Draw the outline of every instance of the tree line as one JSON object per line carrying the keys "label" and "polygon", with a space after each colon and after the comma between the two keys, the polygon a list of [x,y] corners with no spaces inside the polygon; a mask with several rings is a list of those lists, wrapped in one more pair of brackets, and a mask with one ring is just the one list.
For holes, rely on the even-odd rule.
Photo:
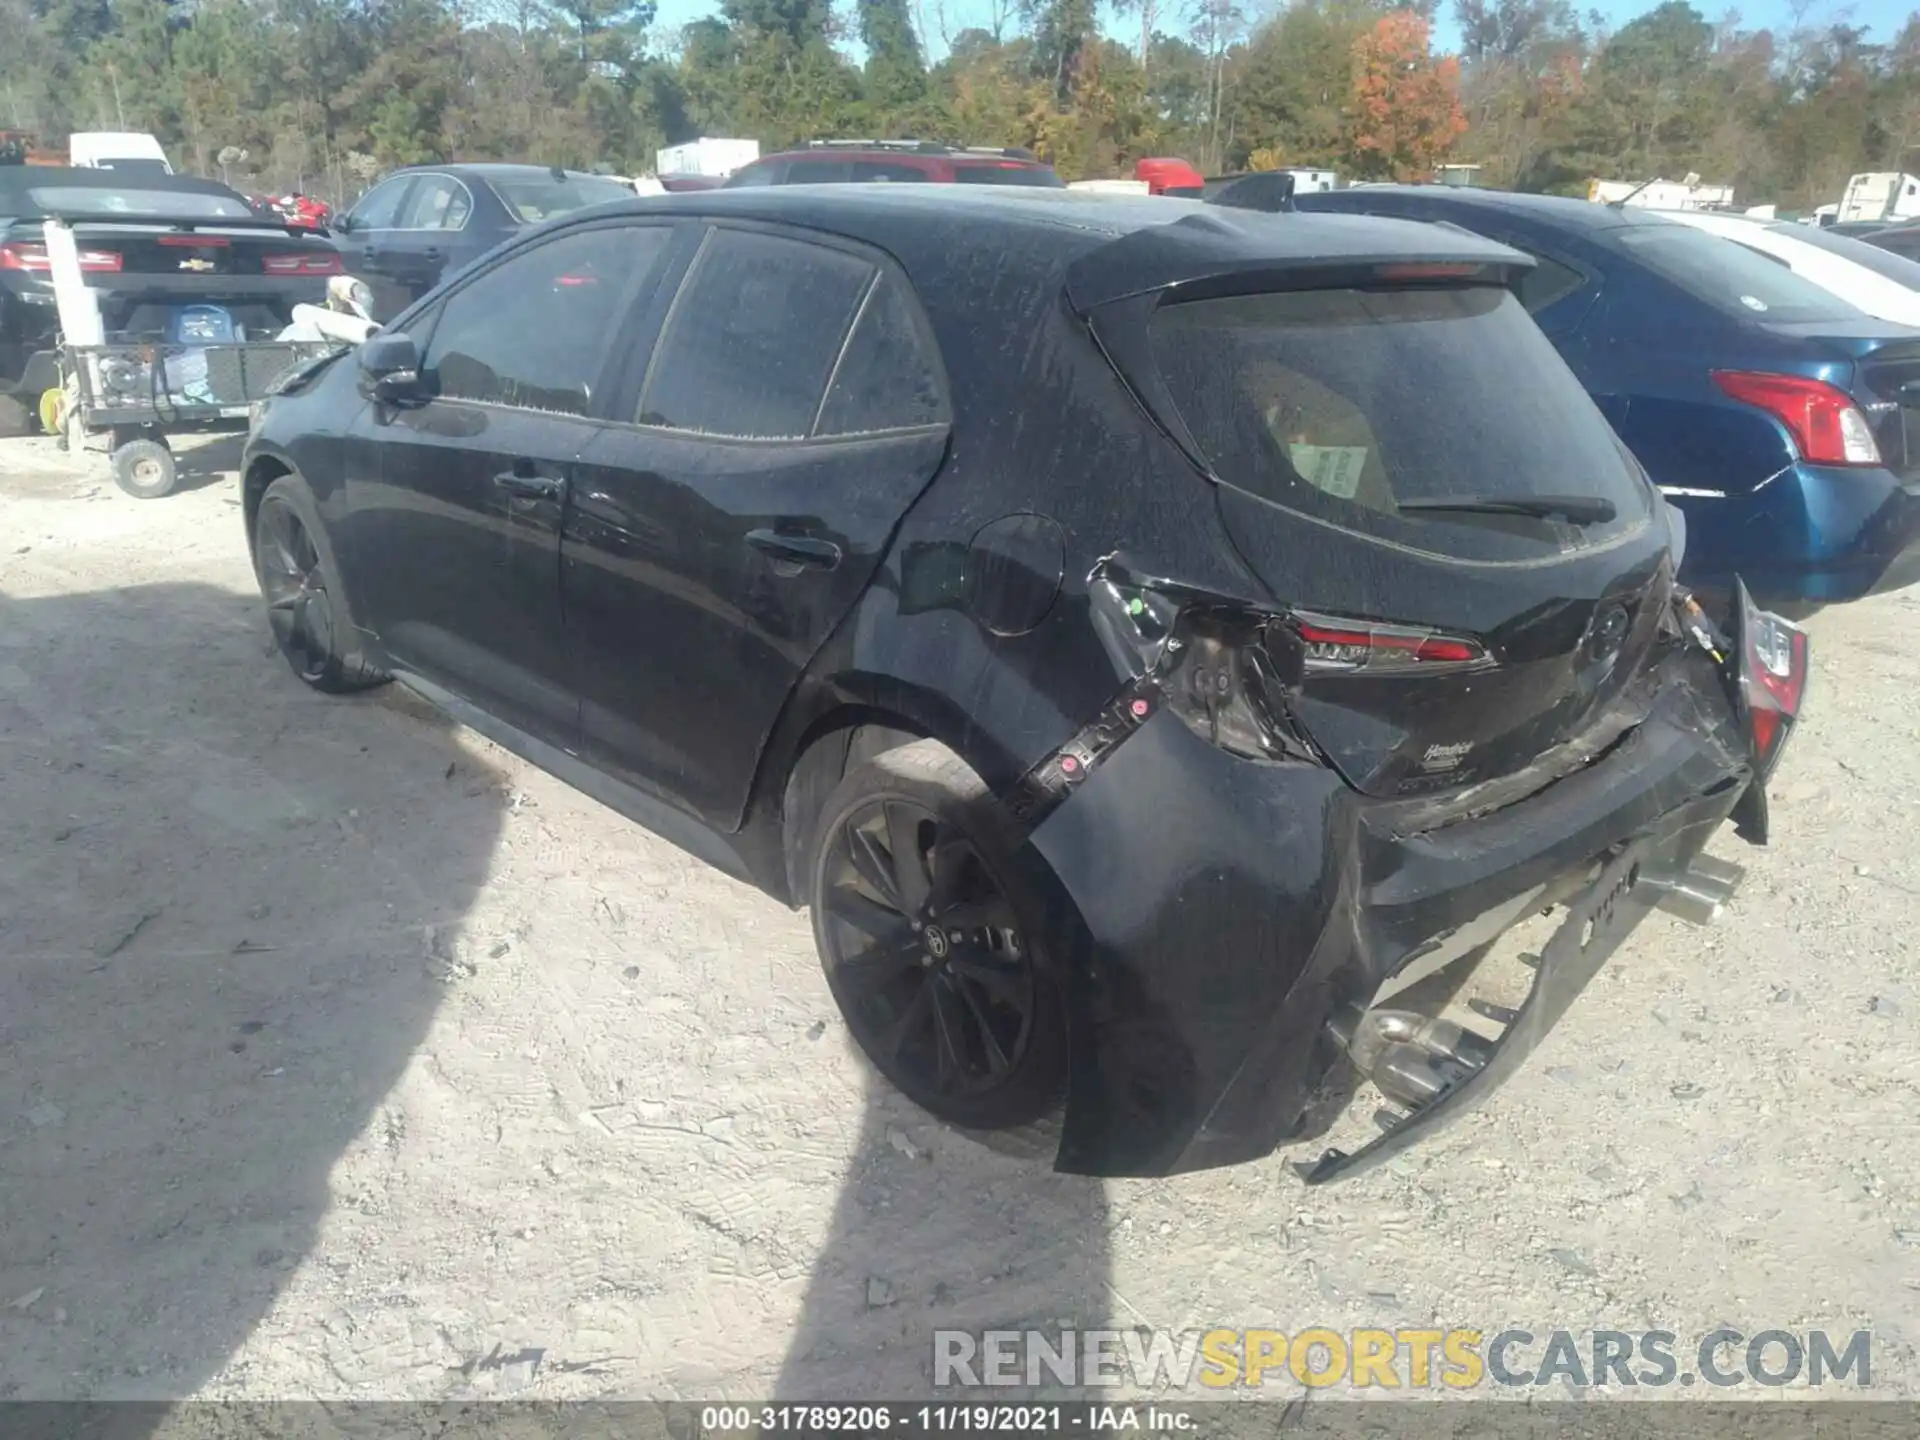
{"label": "tree line", "polygon": [[0,0],[0,128],[36,132],[55,145],[73,129],[151,130],[185,168],[251,188],[351,198],[388,167],[429,161],[504,159],[646,174],[659,146],[704,134],[754,137],[767,149],[829,136],[909,136],[1031,148],[1070,178],[1122,175],[1142,155],[1183,155],[1209,173],[1298,165],[1335,168],[1350,178],[1424,178],[1443,160],[1481,165],[1481,183],[1531,190],[1579,191],[1588,178],[1700,177],[1735,186],[1739,200],[1804,208],[1836,198],[1850,173],[1920,164],[1920,12],[1891,37],[1840,22],[1754,30],[1670,0],[1612,31],[1565,0],[1452,0],[1460,53],[1434,53],[1435,1],[1297,0],[1262,14],[1247,0],[1117,0],[1118,24],[1102,30],[1096,0],[986,0],[985,23],[950,29],[946,0],[721,0],[716,14],[672,32],[656,25],[653,0]]}

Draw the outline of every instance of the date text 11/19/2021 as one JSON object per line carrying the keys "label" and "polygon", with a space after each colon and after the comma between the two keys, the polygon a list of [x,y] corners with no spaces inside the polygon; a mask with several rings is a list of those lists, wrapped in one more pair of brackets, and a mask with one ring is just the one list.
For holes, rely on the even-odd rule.
{"label": "date text 11/19/2021", "polygon": [[701,1432],[706,1435],[794,1433],[868,1435],[894,1433],[906,1435],[1046,1433],[1057,1434],[1146,1431],[1187,1434],[1199,1429],[1196,1419],[1188,1410],[1164,1405],[1091,1403],[1026,1405],[956,1403],[907,1405],[723,1405],[702,1407]]}

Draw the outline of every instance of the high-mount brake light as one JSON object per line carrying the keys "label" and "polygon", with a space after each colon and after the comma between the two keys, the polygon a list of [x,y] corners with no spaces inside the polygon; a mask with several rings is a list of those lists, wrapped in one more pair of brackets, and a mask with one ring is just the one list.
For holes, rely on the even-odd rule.
{"label": "high-mount brake light", "polygon": [[183,234],[181,235],[165,235],[158,237],[157,243],[163,246],[189,248],[225,248],[231,245],[230,237],[215,235]]}
{"label": "high-mount brake light", "polygon": [[[38,244],[16,243],[0,245],[0,269],[36,274],[51,274],[52,265],[46,247]],[[122,256],[117,252],[86,248],[77,252],[78,267],[84,273],[115,273],[122,269]]]}
{"label": "high-mount brake light", "polygon": [[1838,466],[1878,466],[1884,463],[1867,417],[1847,393],[1827,383],[1799,376],[1743,371],[1713,371],[1714,382],[1730,398],[1770,414],[1788,430],[1801,457],[1809,463]]}
{"label": "high-mount brake light", "polygon": [[1374,624],[1294,610],[1285,621],[1302,643],[1306,672],[1400,671],[1418,673],[1489,664],[1491,659],[1484,646],[1474,640],[1413,627]]}
{"label": "high-mount brake light", "polygon": [[1381,280],[1462,279],[1483,275],[1487,269],[1485,265],[1466,263],[1403,263],[1376,266],[1374,273]]}

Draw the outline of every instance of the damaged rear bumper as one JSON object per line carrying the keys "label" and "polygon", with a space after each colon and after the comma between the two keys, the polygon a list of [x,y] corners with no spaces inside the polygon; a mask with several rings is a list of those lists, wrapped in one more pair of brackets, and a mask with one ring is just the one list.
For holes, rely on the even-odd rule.
{"label": "damaged rear bumper", "polygon": [[1654,704],[1641,724],[1591,764],[1502,809],[1435,828],[1409,829],[1414,807],[1361,797],[1321,766],[1248,762],[1220,751],[1163,711],[1127,737],[1029,838],[1057,890],[1048,939],[1066,974],[1073,1041],[1070,1089],[1057,1169],[1087,1174],[1151,1176],[1249,1161],[1300,1135],[1309,1100],[1346,1054],[1338,1017],[1366,1012],[1385,982],[1471,954],[1546,906],[1567,907],[1525,1003],[1459,1055],[1445,1084],[1353,1156],[1330,1153],[1307,1171],[1311,1184],[1359,1172],[1472,1108],[1519,1067],[1611,953],[1651,909],[1710,905],[1726,876],[1686,883],[1701,849],[1755,781],[1747,747],[1708,661],[1692,652],[1669,655]]}

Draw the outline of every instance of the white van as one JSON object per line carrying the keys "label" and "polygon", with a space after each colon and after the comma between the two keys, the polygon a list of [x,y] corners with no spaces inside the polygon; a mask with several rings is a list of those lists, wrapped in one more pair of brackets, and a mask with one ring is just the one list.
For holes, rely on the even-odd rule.
{"label": "white van", "polygon": [[156,137],[142,132],[77,132],[69,136],[69,162],[75,168],[97,168],[137,174],[174,174],[173,169]]}

